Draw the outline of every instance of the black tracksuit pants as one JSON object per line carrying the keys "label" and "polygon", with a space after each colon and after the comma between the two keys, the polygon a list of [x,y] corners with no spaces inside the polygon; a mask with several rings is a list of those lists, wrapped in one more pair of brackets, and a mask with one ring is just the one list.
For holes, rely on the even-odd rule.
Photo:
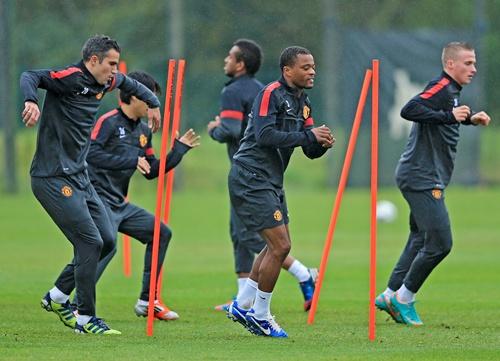
{"label": "black tracksuit pants", "polygon": [[416,293],[433,270],[446,256],[451,251],[452,243],[452,237],[449,217],[444,200],[444,190],[434,190],[416,191],[402,190],[403,195],[410,207],[410,234],[406,245],[392,273],[387,286],[393,290],[398,290],[403,283],[412,292]]}
{"label": "black tracksuit pants", "polygon": [[43,207],[74,247],[74,257],[71,263],[67,264],[54,284],[63,292],[69,295],[76,288],[78,300],[78,311],[80,315],[96,316],[95,304],[96,296],[96,276],[97,264],[100,258],[104,257],[114,249],[114,237],[109,219],[103,204],[90,182],[86,171],[72,176],[54,177],[32,177],[31,182],[33,193]]}

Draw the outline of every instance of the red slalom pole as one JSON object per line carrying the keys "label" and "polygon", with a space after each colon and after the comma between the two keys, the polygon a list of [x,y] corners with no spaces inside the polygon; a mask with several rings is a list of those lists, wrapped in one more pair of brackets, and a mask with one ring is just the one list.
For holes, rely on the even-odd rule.
{"label": "red slalom pole", "polygon": [[[131,276],[131,245],[130,238],[128,235],[122,234],[123,244],[123,270],[124,276],[129,277]],[[123,60],[119,62],[118,68],[120,73],[127,74],[127,63]],[[122,103],[118,95],[118,102],[120,106]],[[128,195],[125,200],[128,201]]]}
{"label": "red slalom pole", "polygon": [[361,92],[351,133],[348,146],[340,179],[337,194],[335,200],[329,227],[324,246],[319,273],[313,298],[307,321],[311,325],[314,321],[314,317],[316,312],[317,306],[330,251],[332,244],[335,229],[340,206],[343,194],[346,185],[350,167],[356,144],[358,134],[362,119],[364,108],[372,74],[372,70],[367,70],[364,79]]}
{"label": "red slalom pole", "polygon": [[[181,111],[183,90],[185,66],[187,62],[183,59],[180,59],[178,64],[176,90],[174,104],[174,109],[172,122],[171,143],[173,147],[177,133],[180,127]],[[175,168],[170,170],[167,174],[165,203],[164,208],[164,214],[163,223],[168,224],[170,215],[172,194],[175,172]],[[161,297],[163,278],[163,268],[161,268],[157,284],[157,297],[162,303],[162,295]]]}
{"label": "red slalom pole", "polygon": [[[125,277],[130,277],[131,275],[131,245],[130,238],[127,234],[122,234],[123,243],[123,272]],[[129,201],[129,197],[127,196],[125,200],[127,202]]]}
{"label": "red slalom pole", "polygon": [[154,306],[156,290],[156,277],[158,266],[158,257],[159,241],[162,207],[162,202],[165,176],[165,172],[169,126],[171,102],[172,94],[173,78],[176,61],[170,58],[168,65],[168,69],[164,115],[164,123],[162,131],[159,174],[158,179],[156,206],[154,232],[153,241],[152,260],[150,276],[149,305],[148,303],[147,332],[147,336],[153,336]]}
{"label": "red slalom pole", "polygon": [[376,207],[377,203],[378,181],[378,133],[379,93],[379,60],[374,59],[372,62],[373,77],[372,82],[372,121],[371,156],[371,220],[370,243],[370,271],[369,282],[370,286],[369,295],[369,340],[374,342],[376,334],[375,306],[376,288],[376,261],[377,239],[377,214]]}

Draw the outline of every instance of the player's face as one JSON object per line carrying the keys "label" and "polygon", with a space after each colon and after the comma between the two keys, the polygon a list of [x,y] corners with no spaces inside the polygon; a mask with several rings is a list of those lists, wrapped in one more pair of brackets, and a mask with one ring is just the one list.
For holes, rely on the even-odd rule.
{"label": "player's face", "polygon": [[297,88],[305,89],[309,89],[314,86],[315,70],[315,65],[313,56],[310,54],[298,54],[297,58],[294,65],[290,67],[286,67],[285,71],[287,71],[291,81]]}
{"label": "player's face", "polygon": [[237,55],[240,51],[239,47],[235,46],[233,46],[224,60],[224,71],[227,76],[232,77],[239,71],[242,65],[242,61],[238,62],[237,59]]}
{"label": "player's face", "polygon": [[101,63],[96,55],[92,56],[89,62],[90,66],[89,70],[99,84],[104,85],[113,79],[114,75],[118,72],[118,66],[120,54],[114,49],[110,49],[106,54]]}
{"label": "player's face", "polygon": [[449,65],[450,71],[450,75],[461,85],[469,84],[477,71],[475,66],[476,64],[476,58],[474,50],[469,50],[461,49],[457,54],[455,59],[451,60]]}

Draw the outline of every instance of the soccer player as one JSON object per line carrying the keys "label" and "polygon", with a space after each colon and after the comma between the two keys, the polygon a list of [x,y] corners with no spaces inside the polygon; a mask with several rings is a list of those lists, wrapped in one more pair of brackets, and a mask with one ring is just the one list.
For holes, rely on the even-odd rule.
{"label": "soccer player", "polygon": [[[96,35],[86,41],[82,50],[83,60],[62,70],[33,70],[22,73],[20,80],[20,87],[25,100],[22,118],[26,126],[32,127],[40,120],[36,150],[30,169],[32,190],[36,198],[74,247],[74,258],[63,270],[52,289],[41,299],[42,308],[57,314],[63,323],[78,333],[105,334],[121,334],[116,330],[112,329],[101,319],[96,317],[95,302],[96,271],[98,260],[111,252],[114,246],[111,225],[103,205],[89,179],[85,160],[90,146],[90,135],[98,108],[104,95],[116,87],[132,94],[146,103],[150,127],[156,132],[160,124],[159,100],[148,88],[118,72],[117,68],[121,49],[117,42],[108,36]],[[78,318],[73,314],[68,297],[75,287],[78,297]],[[46,95],[40,119],[37,88],[46,89]]]}
{"label": "soccer player", "polygon": [[[252,40],[246,39],[240,39],[235,41],[224,60],[224,72],[231,79],[226,84],[221,93],[221,108],[220,115],[215,117],[213,121],[209,122],[207,127],[209,135],[215,140],[221,143],[226,143],[228,155],[231,162],[238,148],[248,122],[248,116],[255,98],[264,85],[254,77],[262,64],[262,52],[260,46]],[[250,273],[256,253],[260,253],[266,244],[262,237],[255,231],[248,230],[235,213],[234,208],[230,206],[230,234],[233,245],[233,250],[235,265],[235,270],[238,280],[238,294],[242,291]],[[305,311],[309,310],[314,292],[314,284],[317,273],[317,269],[309,269],[289,254],[283,263],[283,267],[298,280],[304,299],[304,307]],[[214,307],[217,310],[227,311],[231,302]]]}
{"label": "soccer player", "polygon": [[[147,179],[155,179],[159,174],[160,162],[154,155],[152,144],[152,132],[140,119],[147,116],[148,105],[128,91],[124,90],[120,92],[121,106],[101,116],[91,134],[91,145],[87,159],[90,178],[108,213],[114,238],[115,248],[104,258],[99,261],[97,272],[98,279],[116,252],[116,240],[117,232],[125,233],[146,245],[142,290],[135,306],[137,316],[147,316],[149,293],[153,238],[155,216],[126,200],[130,180],[136,169]],[[187,151],[199,145],[199,137],[191,128],[180,139],[176,139],[172,149],[167,156],[166,172],[175,167]],[[171,230],[161,222],[158,265],[158,275],[162,266],[171,236]],[[161,87],[149,74],[142,71],[130,72],[128,77],[139,82],[158,95]],[[161,320],[177,320],[179,316],[156,298],[154,310],[154,317]]]}
{"label": "soccer player", "polygon": [[308,49],[293,45],[283,50],[280,58],[281,78],[265,87],[255,99],[249,121],[239,148],[233,159],[228,181],[231,202],[238,216],[249,230],[258,232],[266,242],[266,246],[255,260],[251,273],[243,289],[229,307],[228,316],[243,325],[255,334],[273,337],[287,337],[287,333],[282,329],[271,315],[270,308],[272,293],[279,275],[281,267],[291,248],[291,241],[288,226],[288,214],[283,183],[284,174],[295,147],[301,146],[305,155],[312,159],[322,156],[335,142],[329,127],[324,126],[314,127],[310,102],[304,90],[314,86],[315,70],[314,58]]}
{"label": "soccer player", "polygon": [[408,142],[396,168],[396,180],[399,188],[410,207],[410,234],[406,245],[392,273],[385,291],[377,297],[375,303],[378,308],[389,313],[396,322],[416,326],[423,324],[414,306],[416,294],[432,271],[450,252],[452,245],[452,237],[448,213],[445,203],[445,189],[449,182],[452,174],[461,125],[488,125],[491,119],[484,111],[474,112],[466,105],[461,104],[459,98],[462,87],[470,83],[476,72],[476,58],[474,50],[470,44],[461,42],[452,42],[445,46],[442,53],[443,72],[429,83],[422,92],[411,99],[402,109],[401,116],[413,123]]}

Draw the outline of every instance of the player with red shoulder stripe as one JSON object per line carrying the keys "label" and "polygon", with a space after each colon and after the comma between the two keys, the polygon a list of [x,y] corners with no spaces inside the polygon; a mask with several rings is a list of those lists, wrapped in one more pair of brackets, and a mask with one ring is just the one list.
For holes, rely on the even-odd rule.
{"label": "player with red shoulder stripe", "polygon": [[452,42],[445,46],[442,53],[443,70],[440,76],[430,82],[423,91],[412,98],[401,110],[401,116],[413,123],[407,144],[396,168],[396,182],[410,208],[410,233],[405,247],[390,277],[386,290],[377,297],[375,303],[379,309],[387,312],[396,322],[416,326],[423,324],[414,306],[416,294],[436,266],[448,255],[452,247],[452,237],[449,217],[445,202],[444,192],[452,176],[461,125],[489,125],[490,117],[483,111],[475,113],[466,105],[460,103],[460,93],[463,86],[469,84],[476,73],[476,58],[474,49],[470,44],[462,42]]}
{"label": "player with red shoulder stripe", "polygon": [[[262,61],[262,52],[259,45],[252,40],[246,39],[240,39],[235,41],[224,61],[224,70],[226,75],[231,78],[221,92],[221,108],[220,115],[214,120],[208,123],[207,129],[209,134],[214,140],[227,145],[227,151],[231,162],[234,155],[237,151],[248,122],[248,118],[255,98],[263,87],[262,83],[256,79],[255,75],[259,69]],[[237,276],[238,294],[243,290],[253,265],[255,255],[261,252],[266,245],[265,241],[257,232],[248,230],[231,207],[230,212],[230,232],[233,248],[235,271]],[[283,268],[296,278],[304,299],[304,311],[309,310],[314,291],[317,269],[304,266],[301,262],[290,255],[288,255],[283,264]],[[230,302],[215,306],[215,310],[227,311]]]}
{"label": "player with red shoulder stripe", "polygon": [[300,146],[307,157],[312,159],[320,157],[332,146],[335,140],[327,126],[314,127],[310,102],[304,90],[312,88],[314,84],[315,72],[314,58],[308,49],[296,46],[285,48],[280,57],[281,78],[265,87],[255,99],[249,121],[239,148],[234,157],[228,181],[231,202],[238,216],[248,229],[259,233],[266,242],[266,246],[256,258],[249,277],[243,289],[229,307],[228,316],[234,320],[239,322],[255,334],[273,337],[287,337],[287,333],[280,327],[271,314],[270,307],[271,297],[283,263],[290,251],[291,243],[288,226],[288,213],[283,185],[283,177],[294,149]]}
{"label": "player with red shoulder stripe", "polygon": [[[113,236],[110,223],[104,207],[90,181],[87,171],[86,157],[89,149],[91,131],[103,96],[115,87],[133,94],[147,104],[148,119],[153,130],[158,129],[161,117],[159,109],[160,101],[147,87],[117,71],[121,48],[115,40],[103,35],[95,35],[87,40],[83,47],[81,61],[62,70],[32,70],[23,72],[20,79],[20,86],[24,99],[23,121],[28,128],[36,125],[40,117],[36,149],[30,170],[32,190],[37,199],[73,246],[74,259],[66,265],[56,281],[54,286],[41,300],[42,307],[57,314],[64,324],[79,333],[106,334],[119,334],[120,332],[109,328],[104,321],[96,316],[95,303],[96,269],[98,261],[114,249]],[[78,318],[73,313],[68,299],[75,287],[78,298]],[[39,111],[37,89],[47,90],[42,112]]]}

